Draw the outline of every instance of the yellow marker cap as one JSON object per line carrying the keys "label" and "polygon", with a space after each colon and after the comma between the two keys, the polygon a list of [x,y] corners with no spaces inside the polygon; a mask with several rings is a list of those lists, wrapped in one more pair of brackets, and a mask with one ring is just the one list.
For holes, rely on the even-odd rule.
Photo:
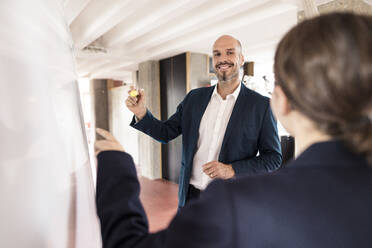
{"label": "yellow marker cap", "polygon": [[129,94],[131,97],[135,97],[138,96],[138,91],[136,90],[131,90],[129,93]]}

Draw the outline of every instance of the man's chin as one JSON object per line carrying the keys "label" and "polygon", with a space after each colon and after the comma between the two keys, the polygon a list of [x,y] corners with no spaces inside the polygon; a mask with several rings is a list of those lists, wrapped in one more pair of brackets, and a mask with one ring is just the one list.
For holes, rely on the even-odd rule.
{"label": "man's chin", "polygon": [[232,79],[231,75],[226,74],[226,72],[222,72],[224,73],[217,73],[216,75],[219,81],[222,82],[227,82],[231,80]]}
{"label": "man's chin", "polygon": [[216,78],[219,78],[226,77],[224,78],[228,77],[228,73],[227,75],[226,71],[221,72],[219,71],[218,71],[214,74],[218,77]]}
{"label": "man's chin", "polygon": [[227,83],[231,81],[231,78],[221,77],[222,78],[218,78],[218,82],[223,83]]}
{"label": "man's chin", "polygon": [[237,79],[238,75],[233,74],[233,75],[220,74],[216,74],[218,81],[222,83],[227,83],[233,81]]}

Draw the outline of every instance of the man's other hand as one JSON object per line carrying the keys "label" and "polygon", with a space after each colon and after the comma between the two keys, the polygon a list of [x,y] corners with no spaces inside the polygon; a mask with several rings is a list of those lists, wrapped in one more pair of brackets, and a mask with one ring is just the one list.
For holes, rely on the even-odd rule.
{"label": "man's other hand", "polygon": [[216,178],[227,179],[231,178],[235,176],[235,172],[231,164],[225,164],[217,161],[213,161],[203,165],[203,172],[211,178],[214,179]]}

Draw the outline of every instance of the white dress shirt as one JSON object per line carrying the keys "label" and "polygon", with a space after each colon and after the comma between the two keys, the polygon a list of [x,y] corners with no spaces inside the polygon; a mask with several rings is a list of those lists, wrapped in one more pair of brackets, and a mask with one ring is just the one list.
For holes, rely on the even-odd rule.
{"label": "white dress shirt", "polygon": [[218,159],[225,133],[230,117],[241,88],[241,84],[240,84],[233,93],[228,95],[225,100],[218,94],[216,85],[208,105],[201,120],[199,131],[199,136],[197,144],[197,150],[194,157],[193,162],[192,174],[191,176],[190,183],[200,190],[204,190],[212,179],[203,172],[202,166],[207,163],[213,161],[218,161]]}

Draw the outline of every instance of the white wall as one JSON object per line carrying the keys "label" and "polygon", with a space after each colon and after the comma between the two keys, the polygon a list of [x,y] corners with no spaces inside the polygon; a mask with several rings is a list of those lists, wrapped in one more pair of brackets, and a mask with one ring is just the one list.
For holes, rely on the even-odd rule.
{"label": "white wall", "polygon": [[123,146],[126,152],[132,155],[135,163],[138,164],[138,131],[133,128],[129,126],[133,116],[132,112],[129,111],[125,105],[125,101],[128,95],[129,86],[124,86],[113,88],[109,90],[109,116],[110,130],[113,134],[120,142]]}

